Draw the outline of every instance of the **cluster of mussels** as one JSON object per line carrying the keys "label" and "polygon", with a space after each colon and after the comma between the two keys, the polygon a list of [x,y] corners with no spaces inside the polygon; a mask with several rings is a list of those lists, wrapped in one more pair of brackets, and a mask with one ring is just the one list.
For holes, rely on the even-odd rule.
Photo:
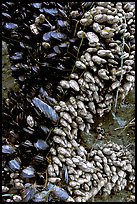
{"label": "cluster of mussels", "polygon": [[[21,86],[22,90],[30,91],[31,87],[38,87],[42,84],[50,86],[52,86],[52,91],[57,86],[57,82],[65,76],[69,74],[76,59],[78,49],[80,42],[76,35],[76,30],[81,26],[79,20],[83,14],[84,10],[86,10],[90,7],[92,3],[80,3],[76,2],[64,3],[49,2],[24,4],[23,2],[14,3],[12,2],[7,2],[4,4],[2,4],[2,30],[3,40],[9,43],[9,51],[11,63],[12,64],[11,68],[13,75],[18,81]],[[85,48],[85,44],[83,43],[81,48]],[[75,11],[78,7],[78,9],[75,13]]]}
{"label": "cluster of mussels", "polygon": [[3,100],[2,147],[2,170],[3,184],[2,189],[3,193],[13,197],[3,200],[9,202],[29,201],[38,202],[61,200],[68,202],[85,202],[99,194],[108,195],[112,193],[126,189],[135,194],[135,167],[133,154],[124,146],[111,142],[102,145],[102,147],[97,146],[89,150],[81,145],[80,135],[89,134],[94,123],[94,118],[97,114],[101,117],[107,111],[111,110],[113,105],[121,96],[122,100],[134,86],[135,80],[134,62],[135,48],[135,6],[126,2],[122,2],[113,3],[109,2],[79,3],[33,3],[27,4],[6,2],[2,5],[3,29],[3,38],[9,42],[9,52],[12,66],[11,67],[14,76],[18,81],[20,85],[20,92],[9,92],[8,98]]}

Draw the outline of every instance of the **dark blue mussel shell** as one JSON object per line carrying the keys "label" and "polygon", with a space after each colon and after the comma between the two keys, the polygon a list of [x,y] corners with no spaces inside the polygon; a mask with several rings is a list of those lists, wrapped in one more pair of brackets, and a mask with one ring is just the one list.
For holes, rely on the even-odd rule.
{"label": "dark blue mussel shell", "polygon": [[34,104],[43,114],[44,112],[45,117],[46,117],[53,121],[53,122],[57,122],[59,118],[57,114],[53,108],[38,98],[36,97],[32,100]]}

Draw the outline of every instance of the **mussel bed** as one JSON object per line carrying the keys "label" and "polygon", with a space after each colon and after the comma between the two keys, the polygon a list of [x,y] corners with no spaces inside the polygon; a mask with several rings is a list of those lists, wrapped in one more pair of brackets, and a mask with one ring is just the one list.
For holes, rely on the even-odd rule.
{"label": "mussel bed", "polygon": [[[90,57],[87,53],[87,48],[89,49],[88,53],[106,50],[110,49],[109,45],[113,37],[108,40],[99,35],[100,44],[92,47],[92,41],[97,40],[90,37],[93,36],[94,29],[91,25],[93,20],[91,8],[95,14],[97,19],[96,9],[97,5],[100,9],[107,8],[104,2],[56,2],[26,3],[20,2],[8,2],[2,3],[2,38],[8,45],[8,51],[10,60],[12,75],[19,86],[18,92],[13,89],[8,91],[7,97],[4,96],[2,102],[2,180],[3,202],[43,202],[67,201],[87,201],[84,195],[85,190],[90,199],[94,199],[97,193],[91,196],[88,195],[88,187],[82,183],[79,191],[75,188],[73,172],[71,176],[71,165],[80,172],[76,165],[71,161],[71,157],[75,157],[77,153],[83,158],[89,157],[87,163],[91,162],[93,157],[102,145],[103,150],[116,144],[109,144],[113,139],[108,137],[99,121],[99,117],[106,117],[108,112],[118,119],[112,110],[114,104],[118,86],[123,86],[130,81],[132,85],[129,90],[134,88],[134,63],[126,62],[129,67],[121,81],[121,75],[113,75],[113,68],[122,66],[119,58],[120,54],[114,54],[116,62],[108,61],[109,65],[105,65],[108,56],[105,55],[100,65],[97,55],[92,59],[96,66],[91,71],[92,74],[88,73]],[[134,30],[131,38],[126,38],[125,49],[128,53],[134,52]],[[84,84],[89,83],[90,79],[95,84],[96,82],[96,87],[92,86],[90,90],[98,88],[93,94],[85,89]],[[132,149],[127,149],[123,152],[124,147],[120,145],[121,159]],[[125,183],[125,189],[130,191],[130,185],[134,187],[134,179],[131,178],[127,185]],[[71,151],[66,150],[79,145],[81,149],[71,155]],[[122,41],[122,34],[118,32],[114,37],[113,41]],[[112,13],[118,5],[114,2],[108,4],[108,10],[112,5]],[[134,164],[133,171],[130,175],[130,170],[126,170],[126,178],[134,176]],[[78,136],[73,136],[70,131],[73,123],[73,130],[78,130],[73,134]],[[96,174],[93,172],[95,178],[93,186],[96,191]],[[124,2],[122,8],[126,10],[129,6]],[[129,160],[130,165],[134,163],[134,157]],[[99,191],[99,194],[105,193],[107,188]],[[84,163],[79,167],[85,171]],[[131,125],[134,133],[134,119]],[[56,173],[51,173],[53,165]],[[104,107],[107,95],[109,99]],[[93,49],[98,49],[98,45],[102,48],[98,51]],[[120,85],[111,82],[117,82],[119,79]],[[128,124],[124,124],[119,127],[123,128]],[[85,98],[91,99],[92,95],[94,99],[89,101]],[[82,57],[87,55],[87,61]],[[87,147],[87,137],[90,141]],[[106,26],[112,25],[107,21]],[[111,73],[107,72],[109,66]],[[89,156],[92,152],[93,148],[93,156]],[[109,81],[106,74],[110,76]],[[67,159],[63,160],[65,154]],[[116,192],[119,191],[115,185]],[[96,73],[101,77],[99,79]],[[83,32],[82,37],[80,32]],[[84,110],[87,115],[84,115]],[[108,141],[108,146],[105,144]],[[119,171],[120,167],[116,170]]]}

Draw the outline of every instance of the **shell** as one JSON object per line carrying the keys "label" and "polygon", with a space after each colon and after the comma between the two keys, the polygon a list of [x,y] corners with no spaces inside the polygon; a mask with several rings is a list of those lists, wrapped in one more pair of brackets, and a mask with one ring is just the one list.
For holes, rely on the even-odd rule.
{"label": "shell", "polygon": [[62,136],[66,136],[66,134],[63,130],[58,128],[54,128],[53,132],[58,135]]}
{"label": "shell", "polygon": [[75,66],[79,69],[86,69],[86,68],[85,64],[80,61],[76,61]]}
{"label": "shell", "polygon": [[68,127],[71,131],[71,126],[62,118],[60,120],[60,124],[64,127]]}
{"label": "shell", "polygon": [[93,62],[97,63],[98,65],[103,64],[108,62],[104,59],[96,55],[95,54],[92,58]]}
{"label": "shell", "polygon": [[75,168],[76,166],[70,158],[66,158],[66,164],[69,166],[71,166]]}
{"label": "shell", "polygon": [[73,187],[80,186],[80,184],[78,182],[74,181],[70,181],[69,184],[69,186]]}
{"label": "shell", "polygon": [[61,86],[66,89],[69,89],[70,87],[69,81],[63,80],[61,80],[60,83]]}
{"label": "shell", "polygon": [[107,15],[105,14],[98,14],[94,16],[94,20],[98,23],[102,23],[106,22],[107,18]]}
{"label": "shell", "polygon": [[56,154],[56,148],[55,150],[52,146],[50,149],[50,153],[55,156]]}
{"label": "shell", "polygon": [[119,172],[118,170],[118,176],[122,178],[124,178],[126,175],[124,171],[120,170]]}
{"label": "shell", "polygon": [[108,70],[104,69],[100,69],[98,72],[99,77],[105,80],[109,80],[109,76],[106,75],[109,74]]}
{"label": "shell", "polygon": [[28,117],[27,115],[27,122],[30,127],[33,127],[35,123],[33,117],[29,115]]}
{"label": "shell", "polygon": [[74,79],[78,79],[79,77],[77,73],[72,73],[71,75],[70,73],[70,78]]}
{"label": "shell", "polygon": [[[54,156],[52,157],[53,163],[54,163],[58,165],[60,167],[62,167],[62,164],[58,157]],[[53,165],[51,168],[53,169],[54,172],[54,170]]]}
{"label": "shell", "polygon": [[126,80],[130,82],[135,82],[135,77],[131,75],[127,74],[126,76]]}
{"label": "shell", "polygon": [[57,149],[58,153],[64,155],[66,157],[71,157],[70,153],[65,149],[62,147],[58,147]]}
{"label": "shell", "polygon": [[83,38],[85,36],[85,32],[83,31],[78,31],[77,34],[78,38]]}
{"label": "shell", "polygon": [[78,83],[74,80],[70,80],[69,83],[70,86],[73,90],[78,91],[80,90]]}
{"label": "shell", "polygon": [[85,35],[88,40],[91,44],[97,44],[99,42],[99,38],[98,37],[95,33],[91,32],[87,32]]}
{"label": "shell", "polygon": [[89,19],[86,18],[84,18],[80,20],[80,23],[85,26],[88,26],[92,24],[93,20],[92,18],[87,18]]}
{"label": "shell", "polygon": [[119,81],[115,81],[115,82],[111,84],[111,87],[113,90],[119,87],[120,86],[120,82]]}
{"label": "shell", "polygon": [[35,24],[31,24],[33,25],[30,25],[30,29],[33,34],[38,35],[39,33],[39,32],[36,25]]}
{"label": "shell", "polygon": [[67,122],[72,123],[72,119],[70,115],[66,112],[60,112],[60,117],[61,117],[67,121]]}
{"label": "shell", "polygon": [[72,114],[73,115],[76,117],[77,117],[77,113],[73,106],[72,105],[68,105],[69,110]]}
{"label": "shell", "polygon": [[53,163],[54,172],[55,172],[58,177],[59,175],[59,166],[57,164]]}
{"label": "shell", "polygon": [[100,35],[101,37],[106,39],[107,38],[112,38],[114,35],[114,33],[113,33],[115,30],[109,27],[105,27],[102,31],[101,29]]}
{"label": "shell", "polygon": [[65,162],[65,158],[62,154],[58,154],[58,157],[61,162]]}
{"label": "shell", "polygon": [[98,24],[100,23],[94,22],[93,25],[93,29],[95,32],[100,33],[101,29],[102,29],[102,25]]}
{"label": "shell", "polygon": [[98,50],[97,53],[98,56],[101,57],[107,57],[114,58],[114,56],[110,50]]}
{"label": "shell", "polygon": [[94,78],[90,72],[85,72],[84,74],[84,78],[86,82],[95,83],[95,82]]}
{"label": "shell", "polygon": [[116,183],[119,177],[117,176],[119,175],[114,175],[114,177],[113,175],[111,179],[113,183]]}
{"label": "shell", "polygon": [[58,177],[50,177],[48,180],[49,182],[54,183],[59,182],[61,179]]}
{"label": "shell", "polygon": [[82,191],[78,190],[74,190],[74,194],[77,195],[85,196],[85,195]]}
{"label": "shell", "polygon": [[64,142],[60,137],[56,136],[54,136],[53,139],[54,142],[58,144],[60,144],[64,147],[66,147],[65,143]]}
{"label": "shell", "polygon": [[45,16],[42,14],[40,14],[37,18],[36,16],[35,23],[36,27],[38,25],[44,23],[45,19]]}

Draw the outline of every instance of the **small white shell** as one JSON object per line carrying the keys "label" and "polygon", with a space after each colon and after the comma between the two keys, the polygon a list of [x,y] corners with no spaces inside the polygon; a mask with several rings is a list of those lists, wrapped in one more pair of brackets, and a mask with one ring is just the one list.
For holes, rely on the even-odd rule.
{"label": "small white shell", "polygon": [[50,149],[50,153],[55,156],[56,154],[56,148],[55,150],[52,146]]}
{"label": "small white shell", "polygon": [[109,28],[111,27],[106,27],[102,30],[101,31],[100,33],[101,37],[106,38],[111,38],[115,35],[114,34],[113,32],[116,30],[114,29]]}
{"label": "small white shell", "polygon": [[71,142],[72,146],[75,147],[79,147],[80,144],[77,143],[76,140],[72,139]]}
{"label": "small white shell", "polygon": [[56,177],[56,174],[55,174],[53,166],[50,164],[49,163],[47,170],[48,170],[48,174],[51,176]]}
{"label": "small white shell", "polygon": [[85,64],[80,61],[76,61],[75,66],[80,69],[86,69],[86,68]]}
{"label": "small white shell", "polygon": [[106,63],[108,62],[104,59],[96,55],[95,54],[92,58],[93,61],[99,65],[102,64]]}
{"label": "small white shell", "polygon": [[124,171],[120,170],[119,172],[118,170],[118,176],[122,178],[124,178],[126,174]]}
{"label": "small white shell", "polygon": [[85,72],[84,74],[84,78],[86,82],[88,82],[95,83],[95,82],[94,78],[90,72]]}
{"label": "small white shell", "polygon": [[123,85],[123,89],[127,92],[129,92],[130,88],[131,90],[132,84],[131,82],[128,82]]}
{"label": "small white shell", "polygon": [[77,104],[78,108],[81,109],[85,109],[85,106],[83,102],[82,101],[78,101]]}
{"label": "small white shell", "polygon": [[78,182],[74,181],[70,181],[69,184],[69,186],[73,187],[80,186],[80,184]]}
{"label": "small white shell", "polygon": [[102,162],[102,158],[96,155],[94,156],[94,160],[98,162]]}
{"label": "small white shell", "polygon": [[98,72],[99,77],[105,80],[109,80],[109,76],[106,75],[109,74],[108,70],[104,69],[100,69]]}
{"label": "small white shell", "polygon": [[98,23],[102,23],[106,22],[107,18],[107,15],[105,14],[96,14],[98,15],[94,16],[94,20]]}
{"label": "small white shell", "polygon": [[80,116],[77,116],[76,119],[77,124],[80,124],[78,125],[83,124],[84,121],[83,120]]}
{"label": "small white shell", "polygon": [[63,146],[64,148],[66,146],[64,142],[60,137],[56,136],[54,136],[53,139],[54,142]]}
{"label": "small white shell", "polygon": [[112,83],[111,86],[111,87],[113,90],[119,87],[120,86],[120,82],[118,81],[116,81]]}
{"label": "small white shell", "polygon": [[80,21],[81,24],[85,26],[91,25],[93,21],[93,19],[91,18],[86,19],[88,18],[82,18]]}
{"label": "small white shell", "polygon": [[70,80],[69,83],[70,86],[73,90],[78,91],[79,91],[79,87],[78,83],[74,80]]}
{"label": "small white shell", "polygon": [[79,77],[77,73],[73,73],[69,75],[71,76],[70,77],[73,79],[78,79]]}
{"label": "small white shell", "polygon": [[75,98],[74,97],[70,97],[69,99],[70,103],[74,106],[75,110],[77,107],[77,103]]}
{"label": "small white shell", "polygon": [[39,32],[36,25],[35,24],[31,24],[33,25],[30,25],[30,28],[31,32],[37,35],[39,34]]}
{"label": "small white shell", "polygon": [[118,62],[112,59],[108,59],[108,62],[113,64],[118,65]]}
{"label": "small white shell", "polygon": [[85,36],[85,32],[81,30],[82,31],[78,31],[77,34],[78,38],[83,38]]}
{"label": "small white shell", "polygon": [[134,76],[127,74],[126,77],[127,81],[131,82],[135,82],[135,76]]}
{"label": "small white shell", "polygon": [[27,122],[30,127],[33,127],[35,123],[33,117],[29,115],[28,117],[27,115]]}
{"label": "small white shell", "polygon": [[66,158],[66,164],[69,166],[71,166],[75,168],[76,166],[70,158]]}
{"label": "small white shell", "polygon": [[87,32],[86,35],[85,35],[91,44],[98,43],[99,42],[99,38],[98,37],[95,33],[91,32]]}
{"label": "small white shell", "polygon": [[91,60],[91,56],[87,51],[84,55],[87,62],[90,62]]}
{"label": "small white shell", "polygon": [[58,147],[57,149],[58,153],[64,155],[66,157],[71,157],[70,153],[68,152],[70,151],[68,151],[62,147]]}
{"label": "small white shell", "polygon": [[53,163],[54,172],[55,172],[58,177],[59,175],[59,166],[57,164]]}
{"label": "small white shell", "polygon": [[101,31],[102,27],[102,25],[98,24],[100,23],[94,22],[93,25],[93,30],[98,33]]}
{"label": "small white shell", "polygon": [[54,156],[52,157],[53,163],[54,163],[60,166],[61,168],[62,166],[62,164],[58,157]]}
{"label": "small white shell", "polygon": [[74,129],[73,129],[71,133],[73,138],[71,139],[77,138],[78,129],[76,128]]}
{"label": "small white shell", "polygon": [[74,194],[77,195],[85,196],[85,194],[81,191],[77,189],[78,190],[74,190]]}
{"label": "small white shell", "polygon": [[66,159],[62,154],[58,154],[58,157],[61,162],[65,162]]}
{"label": "small white shell", "polygon": [[105,56],[109,57],[112,57],[112,54],[110,50],[98,50],[97,53],[98,56],[101,57],[107,57]]}
{"label": "small white shell", "polygon": [[77,128],[78,126],[76,122],[74,120],[71,125],[72,128]]}
{"label": "small white shell", "polygon": [[124,63],[125,64],[129,66],[133,65],[134,64],[134,60],[125,60]]}
{"label": "small white shell", "polygon": [[62,136],[66,136],[66,134],[62,129],[55,127],[53,131],[55,134]]}
{"label": "small white shell", "polygon": [[78,126],[79,130],[84,131],[85,127],[85,123],[82,124]]}
{"label": "small white shell", "polygon": [[72,119],[70,115],[66,112],[60,112],[60,117],[64,118],[64,119],[70,123],[72,123]]}
{"label": "small white shell", "polygon": [[110,167],[106,164],[104,164],[104,170],[105,174],[109,176],[111,171],[110,172]]}
{"label": "small white shell", "polygon": [[42,42],[42,46],[46,49],[50,48],[52,46],[47,42]]}
{"label": "small white shell", "polygon": [[97,103],[99,103],[99,96],[97,91],[96,90],[93,94],[93,99],[96,100]]}
{"label": "small white shell", "polygon": [[61,106],[57,105],[55,106],[54,107],[55,111],[60,112],[61,110]]}
{"label": "small white shell", "polygon": [[111,179],[113,183],[116,183],[118,179],[119,178],[117,174],[113,176],[112,177]]}
{"label": "small white shell", "polygon": [[59,177],[51,177],[47,179],[49,180],[48,181],[52,183],[55,183],[61,180]]}
{"label": "small white shell", "polygon": [[68,127],[71,131],[71,127],[66,121],[66,119],[65,121],[62,117],[60,120],[60,124],[64,127]]}
{"label": "small white shell", "polygon": [[69,89],[70,87],[69,81],[63,80],[62,81],[61,79],[60,84],[63,88]]}
{"label": "small white shell", "polygon": [[92,176],[94,180],[98,181],[98,176],[94,173],[93,172]]}
{"label": "small white shell", "polygon": [[77,112],[72,105],[69,104],[68,106],[69,110],[72,114],[73,115],[76,117],[77,117]]}
{"label": "small white shell", "polygon": [[102,149],[104,150],[102,150],[105,155],[111,155],[113,152],[110,148],[106,147],[104,148]]}

